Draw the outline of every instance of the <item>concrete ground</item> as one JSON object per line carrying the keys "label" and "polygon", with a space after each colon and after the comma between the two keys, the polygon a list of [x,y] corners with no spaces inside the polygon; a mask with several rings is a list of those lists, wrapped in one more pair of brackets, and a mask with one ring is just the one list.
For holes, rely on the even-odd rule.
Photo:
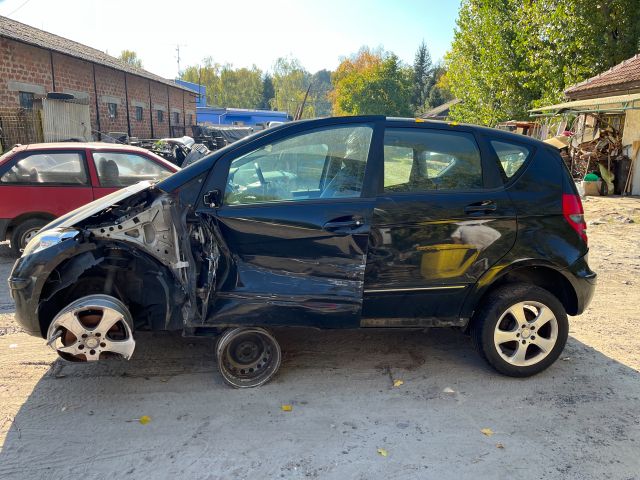
{"label": "concrete ground", "polygon": [[[93,364],[64,364],[41,340],[23,334],[13,319],[13,307],[3,280],[0,289],[0,479],[96,478],[196,478],[461,479],[466,478],[515,479],[640,479],[640,198],[590,198],[585,204],[588,215],[592,266],[599,274],[599,287],[591,307],[580,317],[572,318],[569,342],[560,360],[545,372],[530,379],[503,378],[484,364],[472,349],[468,338],[453,330],[433,330],[422,333],[393,331],[321,332],[303,329],[276,332],[286,355],[279,373],[272,382],[258,389],[234,390],[224,385],[215,365],[212,342],[165,334],[140,335],[133,360]],[[0,279],[7,278],[13,259],[5,245],[0,245]],[[138,421],[143,415],[151,418],[145,425]],[[282,411],[282,405],[292,405],[292,412]],[[394,388],[395,379],[405,382]]]}

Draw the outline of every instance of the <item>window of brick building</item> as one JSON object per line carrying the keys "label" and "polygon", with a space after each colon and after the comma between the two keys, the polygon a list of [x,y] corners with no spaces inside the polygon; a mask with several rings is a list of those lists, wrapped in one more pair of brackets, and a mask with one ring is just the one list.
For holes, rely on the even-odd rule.
{"label": "window of brick building", "polygon": [[164,112],[162,110],[158,110],[157,113],[157,117],[158,123],[163,123],[164,119]]}
{"label": "window of brick building", "polygon": [[109,103],[107,104],[108,108],[108,112],[109,118],[113,119],[117,118],[117,104],[115,103]]}
{"label": "window of brick building", "polygon": [[139,106],[136,106],[135,109],[135,117],[137,121],[142,121],[143,119],[143,108]]}
{"label": "window of brick building", "polygon": [[34,94],[30,92],[21,92],[23,91],[19,92],[20,107],[26,109],[33,109]]}
{"label": "window of brick building", "polygon": [[177,125],[180,123],[180,113],[178,112],[173,112],[173,122],[176,126]]}

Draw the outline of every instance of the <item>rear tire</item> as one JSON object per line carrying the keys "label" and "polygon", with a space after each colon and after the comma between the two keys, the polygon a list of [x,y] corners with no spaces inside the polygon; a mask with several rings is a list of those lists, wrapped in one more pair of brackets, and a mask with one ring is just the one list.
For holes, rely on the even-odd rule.
{"label": "rear tire", "polygon": [[561,302],[548,291],[534,285],[523,283],[505,285],[490,293],[474,316],[470,330],[473,345],[483,358],[500,373],[515,377],[526,377],[534,375],[548,368],[561,355],[567,340],[569,327],[566,312]]}
{"label": "rear tire", "polygon": [[34,218],[23,221],[13,228],[10,240],[10,245],[13,252],[16,256],[20,256],[22,252],[28,243],[37,233],[42,227],[49,223],[47,220],[37,218]]}

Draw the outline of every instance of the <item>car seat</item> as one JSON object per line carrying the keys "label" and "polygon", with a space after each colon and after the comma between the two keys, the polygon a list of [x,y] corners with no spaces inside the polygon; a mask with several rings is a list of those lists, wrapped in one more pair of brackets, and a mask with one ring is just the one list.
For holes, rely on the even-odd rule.
{"label": "car seat", "polygon": [[120,186],[119,175],[119,170],[117,165],[114,160],[105,160],[104,158],[100,158],[98,168],[101,182],[102,186],[111,187],[116,187]]}

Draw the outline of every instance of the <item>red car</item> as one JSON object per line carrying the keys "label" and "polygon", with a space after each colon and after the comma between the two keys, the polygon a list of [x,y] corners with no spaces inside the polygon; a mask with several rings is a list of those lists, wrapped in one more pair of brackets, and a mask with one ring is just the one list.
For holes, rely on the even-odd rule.
{"label": "red car", "polygon": [[179,170],[177,166],[146,150],[134,146],[100,143],[69,143],[18,145],[0,157],[0,240],[9,240],[15,253],[19,253],[40,228],[55,218],[117,190],[144,180],[160,180]]}

